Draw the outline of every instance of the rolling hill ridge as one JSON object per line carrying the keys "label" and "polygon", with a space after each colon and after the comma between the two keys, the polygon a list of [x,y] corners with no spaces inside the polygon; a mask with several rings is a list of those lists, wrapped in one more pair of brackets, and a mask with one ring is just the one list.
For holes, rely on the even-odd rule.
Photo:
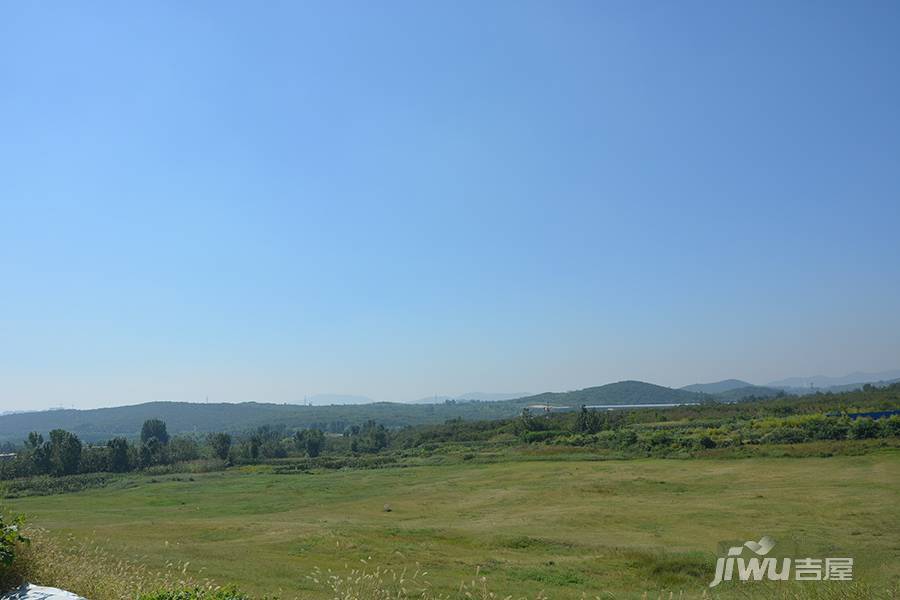
{"label": "rolling hill ridge", "polygon": [[569,392],[550,392],[510,400],[454,402],[431,404],[382,403],[314,406],[256,403],[252,402],[235,404],[219,403],[154,402],[128,406],[83,410],[68,409],[0,415],[0,442],[20,443],[31,430],[45,433],[57,428],[69,430],[88,442],[104,441],[117,436],[132,438],[138,436],[143,422],[156,417],[165,421],[171,434],[186,433],[202,434],[219,431],[238,433],[265,425],[282,424],[289,429],[316,428],[338,433],[348,426],[372,419],[388,427],[441,423],[449,419],[459,418],[468,420],[508,418],[518,415],[525,406],[548,403],[576,408],[582,405],[607,404],[669,404],[702,402],[711,400],[708,395],[636,381],[625,381]]}

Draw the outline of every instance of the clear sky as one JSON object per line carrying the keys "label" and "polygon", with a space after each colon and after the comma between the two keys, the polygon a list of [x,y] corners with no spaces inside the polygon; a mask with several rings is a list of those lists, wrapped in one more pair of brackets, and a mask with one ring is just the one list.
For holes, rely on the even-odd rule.
{"label": "clear sky", "polygon": [[900,3],[894,1],[698,2],[217,2],[3,2],[0,6],[0,409],[113,405],[156,400],[297,402],[314,393],[353,393],[390,401],[469,391],[566,390],[631,378],[674,386],[735,376],[759,383],[788,376],[900,368]]}

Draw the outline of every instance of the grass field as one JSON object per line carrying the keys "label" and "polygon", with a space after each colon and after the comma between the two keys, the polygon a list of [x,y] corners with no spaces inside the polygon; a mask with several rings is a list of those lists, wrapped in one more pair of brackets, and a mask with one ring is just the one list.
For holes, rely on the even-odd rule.
{"label": "grass field", "polygon": [[[693,596],[701,594],[712,577],[715,558],[725,544],[771,535],[778,542],[774,556],[854,556],[856,580],[880,590],[897,585],[900,568],[900,456],[894,451],[852,457],[728,460],[541,461],[341,471],[278,475],[261,468],[184,476],[134,477],[108,488],[58,495],[7,500],[5,510],[25,513],[31,522],[61,537],[93,538],[113,553],[156,567],[190,562],[190,569],[222,583],[232,582],[253,593],[319,598],[330,597],[328,590],[305,577],[316,567],[345,572],[371,556],[370,564],[401,569],[419,564],[436,589],[453,590],[479,570],[498,594],[533,597],[540,589],[553,598],[592,596],[639,597],[641,591],[682,590]],[[747,595],[747,584],[722,584],[716,595]]]}

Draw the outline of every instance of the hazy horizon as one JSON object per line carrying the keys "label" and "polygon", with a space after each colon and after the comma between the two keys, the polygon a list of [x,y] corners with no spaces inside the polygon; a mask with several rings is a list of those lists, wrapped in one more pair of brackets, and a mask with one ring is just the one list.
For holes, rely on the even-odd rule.
{"label": "hazy horizon", "polygon": [[900,45],[897,3],[621,4],[514,2],[478,4],[265,4],[226,3],[7,3],[0,7],[0,128],[0,216],[0,410],[109,406],[158,400],[300,402],[306,395],[336,393],[405,401],[468,390],[572,390],[624,379],[676,386],[734,378],[761,383],[792,377],[886,371],[900,366]]}
{"label": "hazy horizon", "polygon": [[[170,399],[162,398],[143,400],[137,402],[125,401],[94,405],[88,403],[78,406],[61,404],[35,408],[1,408],[0,413],[13,412],[22,412],[59,409],[83,409],[106,408],[156,402],[223,403],[236,403],[251,402],[304,405],[308,403],[313,406],[325,406],[335,404],[360,404],[384,402],[411,403],[427,403],[433,399],[464,399],[471,400],[483,395],[503,396],[509,399],[526,397],[547,392],[566,392],[589,387],[595,387],[630,380],[625,378],[576,388],[547,389],[529,393],[489,392],[466,392],[458,394],[440,394],[412,399],[373,398],[364,394],[345,394],[328,392],[306,395],[302,398],[293,400],[257,400],[253,399],[233,400],[224,400],[212,398],[194,399]],[[879,372],[870,372],[856,371],[839,375],[815,375],[784,378],[810,380],[819,378],[844,380],[831,383],[825,385],[840,385],[844,383],[860,383],[900,378],[900,369]],[[713,383],[729,379],[735,379],[747,382],[752,385],[765,386],[779,381],[754,382],[738,377],[730,377],[718,380],[695,381],[690,384],[664,386],[676,389],[694,384]],[[794,389],[801,389],[807,387],[809,383],[798,383]],[[645,383],[664,385],[653,381],[645,381]],[[859,375],[865,377],[855,378],[851,375]]]}

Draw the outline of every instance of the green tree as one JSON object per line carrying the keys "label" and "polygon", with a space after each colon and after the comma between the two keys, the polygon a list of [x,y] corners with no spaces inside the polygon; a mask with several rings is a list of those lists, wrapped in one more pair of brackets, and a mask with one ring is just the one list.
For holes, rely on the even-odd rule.
{"label": "green tree", "polygon": [[319,456],[325,443],[325,436],[323,432],[317,429],[313,429],[308,431],[307,432],[305,438],[305,449],[308,456],[312,458]]}
{"label": "green tree", "polygon": [[200,452],[198,444],[193,438],[185,436],[174,436],[169,440],[168,449],[169,459],[174,462],[185,462],[195,460],[200,457]]}
{"label": "green tree", "polygon": [[379,424],[378,428],[372,433],[372,443],[371,445],[374,451],[379,451],[387,447],[388,443],[388,435],[384,426]]}
{"label": "green tree", "polygon": [[523,408],[519,421],[522,432],[534,431],[538,429],[537,424],[537,419],[533,416],[529,408]]}
{"label": "green tree", "polygon": [[604,424],[604,415],[596,411],[587,410],[586,406],[582,405],[580,413],[576,419],[575,428],[576,432],[591,434],[596,433],[602,429]]}
{"label": "green tree", "polygon": [[584,433],[588,432],[589,426],[589,414],[587,409],[585,405],[582,405],[579,413],[576,419],[574,430],[579,433]]}
{"label": "green tree", "polygon": [[[386,448],[389,444],[389,436],[385,427],[370,419],[360,427],[354,426],[351,430],[351,442],[350,447],[352,452],[374,453]],[[305,435],[310,435],[309,430]]]}
{"label": "green tree", "polygon": [[223,460],[227,460],[228,458],[232,442],[231,436],[226,433],[219,432],[208,435],[208,442],[215,456]]}
{"label": "green tree", "polygon": [[53,468],[51,453],[51,447],[49,442],[44,442],[29,452],[29,460],[33,473],[39,475],[48,474],[52,472]]}
{"label": "green tree", "polygon": [[267,439],[262,442],[259,448],[259,454],[264,458],[283,458],[287,457],[287,451],[282,443],[278,440],[271,439]]}
{"label": "green tree", "polygon": [[360,431],[361,442],[358,446],[363,452],[377,452],[388,446],[388,439],[387,432],[384,426],[370,419],[362,427]]}
{"label": "green tree", "polygon": [[254,460],[258,458],[260,453],[260,448],[262,444],[261,438],[257,435],[252,435],[248,441],[247,448],[249,458]]}
{"label": "green tree", "polygon": [[73,474],[78,471],[82,450],[82,445],[78,437],[67,431],[60,429],[56,429],[50,432],[50,454],[53,470],[58,475],[64,475]]}
{"label": "green tree", "polygon": [[146,442],[141,445],[140,452],[140,463],[143,468],[155,465],[168,463],[168,459],[167,448],[155,437],[150,437]]}
{"label": "green tree", "polygon": [[155,438],[163,445],[167,444],[169,440],[169,434],[168,434],[165,422],[159,419],[149,419],[144,422],[141,431],[141,440],[145,445],[151,438]]}
{"label": "green tree", "polygon": [[79,465],[79,472],[86,473],[96,473],[110,471],[109,464],[109,456],[108,449],[104,447],[88,446],[82,449]]}
{"label": "green tree", "polygon": [[125,472],[129,470],[129,445],[127,439],[120,437],[111,439],[107,442],[108,462],[109,469],[114,472]]}
{"label": "green tree", "polygon": [[31,450],[37,449],[44,444],[43,436],[39,433],[33,431],[28,434],[28,437],[25,441],[25,448]]}
{"label": "green tree", "polygon": [[296,430],[293,436],[293,444],[296,450],[300,452],[305,451],[306,447],[306,430]]}

